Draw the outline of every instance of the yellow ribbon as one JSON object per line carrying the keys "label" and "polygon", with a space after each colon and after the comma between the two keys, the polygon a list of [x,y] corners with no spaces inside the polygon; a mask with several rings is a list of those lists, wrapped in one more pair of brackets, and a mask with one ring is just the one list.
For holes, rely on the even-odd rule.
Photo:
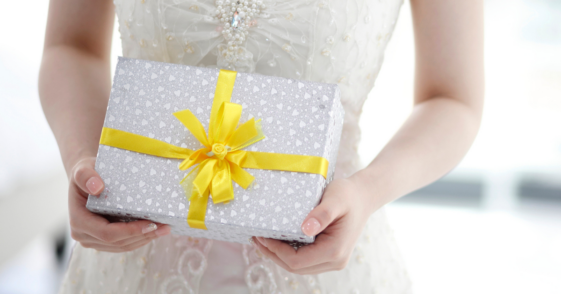
{"label": "yellow ribbon", "polygon": [[260,120],[250,119],[238,127],[238,123],[241,116],[242,109],[241,105],[230,102],[237,72],[220,69],[211,112],[208,133],[208,137],[202,124],[189,109],[172,113],[193,135],[204,146],[195,151],[143,136],[119,130],[103,127],[100,144],[165,158],[184,159],[178,167],[183,171],[195,166],[180,183],[185,190],[190,202],[187,220],[190,227],[202,229],[206,229],[205,218],[209,194],[212,196],[213,203],[225,203],[234,199],[232,180],[246,190],[255,178],[243,168],[276,170],[319,174],[326,178],[329,163],[325,158],[313,156],[246,151],[242,149],[265,138],[261,129]]}

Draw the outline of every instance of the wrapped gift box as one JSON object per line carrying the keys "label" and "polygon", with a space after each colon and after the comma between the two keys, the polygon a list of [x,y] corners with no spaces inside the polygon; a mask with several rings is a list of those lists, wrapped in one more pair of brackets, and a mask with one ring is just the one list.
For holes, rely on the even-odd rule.
{"label": "wrapped gift box", "polygon": [[[237,73],[230,101],[242,105],[241,123],[251,118],[260,118],[265,139],[247,147],[247,151],[255,151],[324,157],[329,163],[326,179],[317,174],[258,169],[244,169],[256,178],[251,187],[245,189],[234,183],[234,199],[225,204],[209,201],[204,222],[208,230],[190,228],[186,220],[189,208],[189,201],[185,191],[179,183],[188,172],[177,168],[182,159],[170,159],[144,154],[100,144],[95,168],[105,182],[106,188],[99,198],[94,196],[88,197],[87,208],[91,211],[125,220],[146,219],[171,225],[172,233],[248,244],[250,236],[256,236],[308,243],[314,240],[302,233],[300,227],[307,214],[318,204],[326,186],[333,176],[342,128],[344,113],[337,85],[244,73]],[[193,135],[172,113],[189,108],[207,130],[208,128],[219,70],[125,58],[120,58],[116,70],[104,126],[148,137],[181,147],[196,150],[203,146]]]}

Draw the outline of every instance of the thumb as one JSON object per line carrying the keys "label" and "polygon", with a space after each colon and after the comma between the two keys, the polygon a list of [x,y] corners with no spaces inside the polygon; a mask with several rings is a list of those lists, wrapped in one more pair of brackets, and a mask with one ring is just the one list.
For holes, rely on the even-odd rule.
{"label": "thumb", "polygon": [[72,179],[79,188],[83,191],[89,194],[94,195],[98,195],[102,192],[105,187],[103,181],[99,175],[94,169],[95,163],[95,158],[93,157],[83,159],[76,164],[73,169],[72,175]]}
{"label": "thumb", "polygon": [[307,217],[304,221],[301,228],[303,233],[309,236],[314,236],[318,234],[324,230],[327,226],[337,219],[342,215],[342,206],[336,195],[327,190],[322,199],[320,204],[309,213]]}

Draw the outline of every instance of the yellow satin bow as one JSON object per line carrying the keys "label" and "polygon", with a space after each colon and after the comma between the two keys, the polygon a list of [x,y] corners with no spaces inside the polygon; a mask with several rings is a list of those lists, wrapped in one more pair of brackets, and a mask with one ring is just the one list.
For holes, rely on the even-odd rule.
{"label": "yellow satin bow", "polygon": [[229,102],[231,97],[237,73],[233,71],[220,70],[211,112],[208,137],[202,124],[189,109],[173,113],[204,147],[195,151],[185,148],[178,147],[158,140],[110,128],[103,128],[100,144],[166,158],[184,159],[179,166],[182,171],[197,165],[181,182],[190,203],[187,221],[190,227],[202,229],[206,229],[205,218],[209,194],[212,195],[213,203],[224,203],[234,199],[232,180],[245,189],[253,182],[254,177],[242,168],[278,170],[320,174],[327,177],[328,162],[325,158],[313,156],[246,151],[242,149],[265,138],[261,129],[260,120],[251,119],[237,127],[242,111],[241,105]]}

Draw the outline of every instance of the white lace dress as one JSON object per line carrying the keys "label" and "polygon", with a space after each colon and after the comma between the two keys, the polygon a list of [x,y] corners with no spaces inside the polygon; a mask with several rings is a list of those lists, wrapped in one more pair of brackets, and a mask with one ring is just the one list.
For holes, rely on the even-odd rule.
{"label": "white lace dress", "polygon": [[[115,0],[124,56],[173,63],[231,69],[239,71],[340,84],[346,115],[335,177],[347,177],[360,168],[357,150],[360,134],[358,122],[362,106],[373,85],[381,66],[384,50],[394,27],[403,0]],[[122,253],[106,253],[76,245],[60,293],[217,293],[242,294],[289,293],[384,294],[410,293],[410,283],[382,208],[372,215],[354,251],[347,268],[341,271],[307,276],[294,275],[285,271],[266,258],[252,246],[178,236],[166,236],[132,252]]]}

